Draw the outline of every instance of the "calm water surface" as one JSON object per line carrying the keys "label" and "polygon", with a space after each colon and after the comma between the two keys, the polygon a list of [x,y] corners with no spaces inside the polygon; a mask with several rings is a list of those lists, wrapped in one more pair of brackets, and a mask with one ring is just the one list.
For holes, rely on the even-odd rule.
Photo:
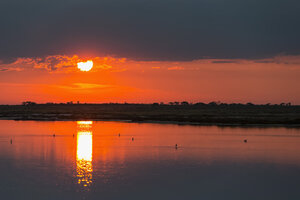
{"label": "calm water surface", "polygon": [[[206,199],[264,199],[300,199],[300,129],[274,128],[223,128],[212,126],[186,126],[159,124],[144,124],[113,122],[94,122],[90,121],[66,122],[0,121],[0,191],[1,199],[117,199]],[[244,144],[244,138],[249,141]],[[174,148],[177,143],[179,148]]]}

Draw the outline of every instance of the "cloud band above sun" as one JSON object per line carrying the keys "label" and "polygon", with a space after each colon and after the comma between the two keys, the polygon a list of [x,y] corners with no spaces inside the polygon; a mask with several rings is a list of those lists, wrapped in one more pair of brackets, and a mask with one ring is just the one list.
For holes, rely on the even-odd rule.
{"label": "cloud band above sun", "polygon": [[44,69],[50,72],[67,72],[86,71],[90,71],[93,67],[93,71],[111,69],[114,64],[114,66],[120,63],[124,63],[126,60],[126,58],[102,57],[81,57],[77,55],[70,56],[66,55],[51,55],[44,57],[23,57],[17,58],[13,61],[8,63],[4,63],[0,61],[0,72],[15,71],[22,71],[28,69]]}
{"label": "cloud band above sun", "polygon": [[178,71],[187,70],[189,71],[206,69],[215,70],[244,70],[248,67],[252,70],[263,64],[262,68],[272,68],[285,65],[285,69],[291,68],[299,68],[300,62],[300,55],[296,56],[290,56],[280,55],[272,58],[247,60],[248,59],[202,59],[190,61],[141,61],[131,60],[124,58],[117,58],[108,56],[106,57],[81,57],[77,55],[67,56],[69,55],[52,55],[44,57],[24,57],[16,58],[14,61],[7,63],[0,61],[0,73],[13,72],[19,72],[25,70],[46,70],[50,72],[63,73],[86,71],[96,72],[100,70],[108,70],[114,72],[123,72],[129,70],[133,70],[144,71],[150,69],[159,71],[161,70]]}

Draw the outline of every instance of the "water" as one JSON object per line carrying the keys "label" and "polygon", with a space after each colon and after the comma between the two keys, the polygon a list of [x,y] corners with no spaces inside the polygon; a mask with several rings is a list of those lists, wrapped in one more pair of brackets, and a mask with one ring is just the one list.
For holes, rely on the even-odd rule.
{"label": "water", "polygon": [[146,124],[111,122],[62,122],[0,121],[0,191],[1,199],[117,199],[213,199],[300,199],[300,129],[274,128],[223,128],[212,126],[186,126],[159,124]]}

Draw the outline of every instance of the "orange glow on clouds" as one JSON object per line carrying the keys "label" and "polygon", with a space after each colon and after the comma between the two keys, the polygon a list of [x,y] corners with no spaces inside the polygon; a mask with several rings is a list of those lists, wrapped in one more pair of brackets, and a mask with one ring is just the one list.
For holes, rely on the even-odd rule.
{"label": "orange glow on clouds", "polygon": [[[64,102],[71,101],[85,103],[132,102],[144,103],[177,101],[208,102],[213,101],[234,102],[273,103],[290,102],[294,104],[300,104],[300,87],[296,87],[300,82],[300,56],[279,56],[271,58],[256,60],[230,59],[204,59],[189,61],[140,61],[115,57],[90,57],[75,55],[50,55],[45,57],[19,58],[9,63],[0,61],[0,89],[1,93],[0,104],[17,104],[23,101],[31,100],[39,103],[54,102]],[[90,70],[89,73],[82,73],[81,68],[84,72]]]}
{"label": "orange glow on clouds", "polygon": [[91,60],[89,60],[85,62],[78,62],[77,65],[78,69],[80,69],[82,71],[90,71],[92,69],[93,65],[93,61]]}

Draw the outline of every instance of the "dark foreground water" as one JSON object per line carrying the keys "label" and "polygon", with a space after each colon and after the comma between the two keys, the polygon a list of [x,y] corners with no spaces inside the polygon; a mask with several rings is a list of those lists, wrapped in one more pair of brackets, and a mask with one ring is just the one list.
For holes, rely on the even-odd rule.
{"label": "dark foreground water", "polygon": [[[211,126],[187,126],[156,124],[145,124],[110,122],[32,122],[0,121],[0,199],[40,199],[63,200],[72,199],[139,199],[173,199],[202,199],[206,200],[215,199],[249,199],[274,200],[279,199],[300,200],[300,129],[272,128],[222,128]],[[243,139],[249,140],[246,144]],[[174,148],[177,143],[179,148]]]}

